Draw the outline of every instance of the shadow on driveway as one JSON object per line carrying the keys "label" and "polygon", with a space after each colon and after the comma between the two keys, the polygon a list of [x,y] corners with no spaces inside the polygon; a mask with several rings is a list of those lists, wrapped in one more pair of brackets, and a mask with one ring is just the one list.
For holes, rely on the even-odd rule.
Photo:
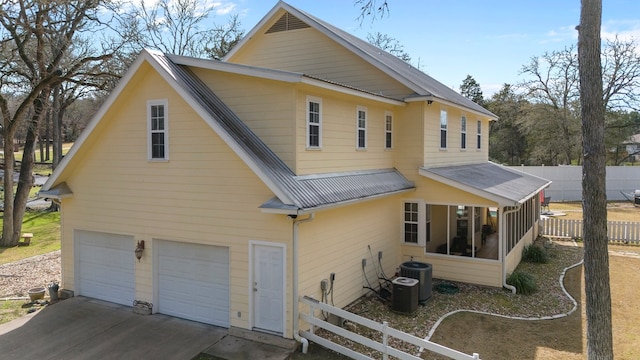
{"label": "shadow on driveway", "polygon": [[134,314],[130,307],[79,297],[75,297],[49,306],[32,315],[0,325],[0,354],[6,359],[37,359],[41,358],[84,359],[191,359],[205,349],[225,337],[229,333],[226,329],[158,314],[147,316]]}

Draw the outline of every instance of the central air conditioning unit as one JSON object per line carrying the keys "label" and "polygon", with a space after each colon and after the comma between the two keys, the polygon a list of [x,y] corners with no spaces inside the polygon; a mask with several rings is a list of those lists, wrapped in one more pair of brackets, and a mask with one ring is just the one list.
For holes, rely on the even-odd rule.
{"label": "central air conditioning unit", "polygon": [[416,279],[419,281],[419,303],[424,305],[428,299],[432,296],[432,266],[431,264],[413,261],[401,263],[400,270],[400,276]]}
{"label": "central air conditioning unit", "polygon": [[392,310],[395,311],[405,313],[411,313],[418,309],[418,287],[419,281],[415,279],[403,277],[398,277],[392,281]]}

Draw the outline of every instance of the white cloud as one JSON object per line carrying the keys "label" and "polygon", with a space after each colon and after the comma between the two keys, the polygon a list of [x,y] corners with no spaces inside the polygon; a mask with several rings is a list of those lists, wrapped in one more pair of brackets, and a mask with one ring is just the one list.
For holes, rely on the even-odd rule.
{"label": "white cloud", "polygon": [[552,43],[558,43],[563,42],[572,41],[577,39],[577,32],[575,29],[575,25],[568,26],[562,26],[556,29],[549,30],[544,36],[544,37],[540,42],[541,44]]}
{"label": "white cloud", "polygon": [[237,5],[236,3],[232,2],[217,2],[214,6],[214,10],[217,16],[218,15],[226,15],[230,13],[236,9]]}
{"label": "white cloud", "polygon": [[628,20],[622,21],[612,20],[602,24],[601,36],[603,40],[613,40],[617,35],[620,40],[626,41],[633,40],[640,41],[640,20]]}

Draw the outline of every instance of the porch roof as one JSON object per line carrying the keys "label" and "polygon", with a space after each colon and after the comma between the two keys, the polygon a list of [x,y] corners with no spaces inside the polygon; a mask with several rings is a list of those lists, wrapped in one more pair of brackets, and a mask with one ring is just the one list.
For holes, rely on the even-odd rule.
{"label": "porch roof", "polygon": [[550,185],[551,181],[519,171],[513,170],[491,162],[484,163],[431,167],[421,167],[419,171],[420,175],[449,185],[462,190],[496,202],[501,206],[518,206]]}

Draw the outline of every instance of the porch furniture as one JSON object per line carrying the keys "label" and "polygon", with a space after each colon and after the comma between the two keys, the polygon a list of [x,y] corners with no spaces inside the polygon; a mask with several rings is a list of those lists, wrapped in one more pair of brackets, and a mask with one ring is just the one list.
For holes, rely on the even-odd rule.
{"label": "porch furniture", "polygon": [[552,197],[544,197],[544,199],[542,203],[541,204],[542,209],[544,210],[546,207],[546,211],[544,212],[548,212],[549,210],[549,205],[551,198]]}
{"label": "porch furniture", "polygon": [[33,237],[33,233],[23,233],[21,236],[23,240],[19,242],[18,243],[19,246],[26,246],[30,245],[30,242]]}

